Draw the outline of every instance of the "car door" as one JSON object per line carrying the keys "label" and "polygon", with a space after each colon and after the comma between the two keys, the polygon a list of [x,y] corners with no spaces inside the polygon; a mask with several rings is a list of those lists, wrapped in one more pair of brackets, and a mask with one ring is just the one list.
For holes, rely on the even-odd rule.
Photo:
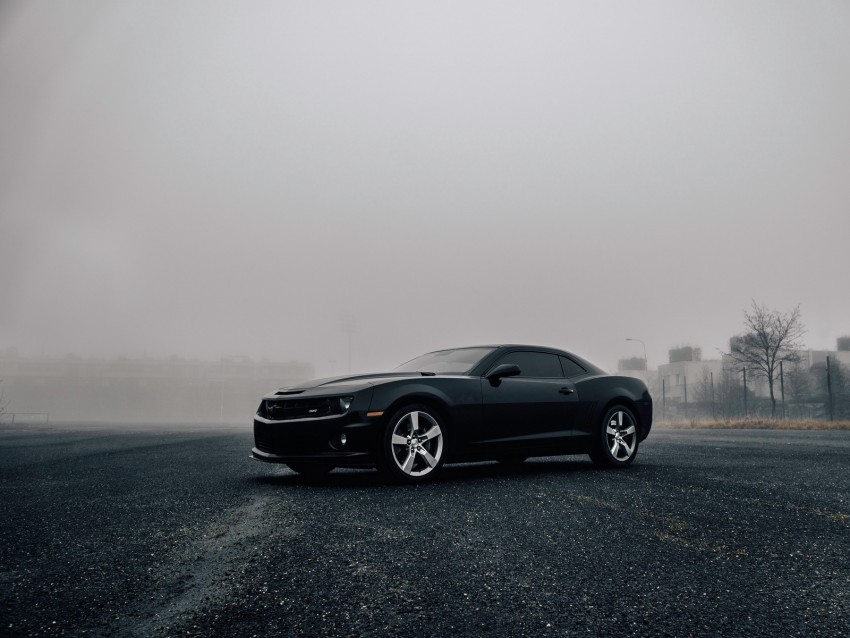
{"label": "car door", "polygon": [[502,364],[516,364],[521,370],[520,375],[501,379],[494,385],[486,377],[482,379],[483,423],[482,446],[493,452],[528,453],[544,453],[550,449],[554,454],[571,434],[574,425],[577,403],[576,386],[565,377],[557,354],[524,350],[518,350],[506,354],[494,363],[491,369]]}

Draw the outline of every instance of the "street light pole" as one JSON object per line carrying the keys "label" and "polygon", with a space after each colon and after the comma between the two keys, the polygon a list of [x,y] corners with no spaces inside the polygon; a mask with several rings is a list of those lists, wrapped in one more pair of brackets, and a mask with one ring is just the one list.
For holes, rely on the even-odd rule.
{"label": "street light pole", "polygon": [[648,362],[645,343],[642,340],[633,338],[626,338],[625,341],[633,341],[641,343],[643,347],[644,352],[645,370],[648,379]]}

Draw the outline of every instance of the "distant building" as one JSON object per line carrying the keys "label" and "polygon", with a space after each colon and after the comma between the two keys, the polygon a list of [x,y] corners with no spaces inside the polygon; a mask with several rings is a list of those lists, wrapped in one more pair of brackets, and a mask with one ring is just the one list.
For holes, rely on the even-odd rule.
{"label": "distant building", "polygon": [[723,372],[723,361],[719,359],[702,360],[700,348],[688,346],[669,349],[669,363],[659,366],[658,373],[666,401],[673,404],[689,402],[694,403],[707,400],[706,394],[710,394],[710,385],[713,379],[718,382]]}
{"label": "distant building", "polygon": [[681,346],[679,347],[671,348],[668,352],[668,363],[689,362],[701,361],[701,348],[690,346]]}
{"label": "distant building", "polygon": [[[653,398],[655,418],[659,420],[701,418],[738,418],[744,415],[769,415],[769,387],[766,379],[754,369],[747,369],[746,400],[744,391],[742,366],[726,354],[718,359],[703,360],[700,347],[680,346],[669,350],[667,363],[659,365],[657,370],[646,370],[645,359],[637,357],[619,359],[618,374],[643,379],[647,385]],[[794,384],[797,388],[796,397],[786,396],[786,404],[795,401],[795,417],[823,418],[823,408],[818,406],[825,401],[824,370],[827,355],[832,366],[840,365],[850,371],[850,336],[837,339],[837,350],[802,350],[798,352],[801,361],[797,366],[784,365],[786,390],[791,391],[791,370],[804,370],[808,386],[801,395],[799,378]],[[781,400],[782,384],[777,368],[774,391],[778,407]],[[837,387],[833,389],[837,396],[840,391]]]}
{"label": "distant building", "polygon": [[314,377],[313,365],[301,362],[285,362],[253,361],[246,357],[224,357],[218,361],[185,360],[175,356],[164,359],[90,359],[73,356],[58,358],[25,358],[12,351],[0,354],[0,373],[10,413],[49,413],[51,421],[164,422],[250,422],[262,395],[277,388],[301,382]]}
{"label": "distant building", "polygon": [[810,370],[814,365],[825,365],[827,356],[829,356],[831,363],[839,363],[843,366],[850,367],[850,350],[805,350],[800,351],[801,359],[801,365]]}
{"label": "distant building", "polygon": [[[621,359],[618,363],[618,374],[640,378],[646,382],[654,401],[655,419],[660,420],[710,417],[734,409],[728,405],[732,400],[731,394],[743,395],[740,391],[730,389],[730,385],[741,384],[740,372],[735,369],[732,361],[725,358],[703,360],[700,348],[692,346],[681,346],[669,349],[667,363],[659,365],[656,370],[644,370],[644,360],[637,358]],[[753,397],[767,394],[765,384],[759,380],[748,380],[748,393]]]}
{"label": "distant building", "polygon": [[618,360],[618,371],[646,371],[646,360],[641,357],[631,357]]}

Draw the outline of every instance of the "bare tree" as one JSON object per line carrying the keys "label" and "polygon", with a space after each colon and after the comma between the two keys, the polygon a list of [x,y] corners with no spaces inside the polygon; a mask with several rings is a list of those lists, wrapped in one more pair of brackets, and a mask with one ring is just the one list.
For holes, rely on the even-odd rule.
{"label": "bare tree", "polygon": [[751,311],[744,311],[744,321],[745,333],[730,340],[730,357],[740,365],[755,375],[766,379],[769,389],[771,404],[771,417],[775,417],[776,403],[774,392],[774,383],[778,374],[780,361],[794,362],[798,361],[802,337],[805,331],[800,319],[800,308],[798,304],[790,313],[782,313],[776,310],[770,310],[758,304],[753,299]]}

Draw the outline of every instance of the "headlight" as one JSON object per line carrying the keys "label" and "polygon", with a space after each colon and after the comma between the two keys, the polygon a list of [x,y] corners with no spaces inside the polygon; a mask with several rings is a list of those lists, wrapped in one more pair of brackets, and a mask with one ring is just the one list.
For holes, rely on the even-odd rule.
{"label": "headlight", "polygon": [[353,396],[347,396],[339,398],[339,404],[342,412],[346,412],[350,407],[353,401]]}

